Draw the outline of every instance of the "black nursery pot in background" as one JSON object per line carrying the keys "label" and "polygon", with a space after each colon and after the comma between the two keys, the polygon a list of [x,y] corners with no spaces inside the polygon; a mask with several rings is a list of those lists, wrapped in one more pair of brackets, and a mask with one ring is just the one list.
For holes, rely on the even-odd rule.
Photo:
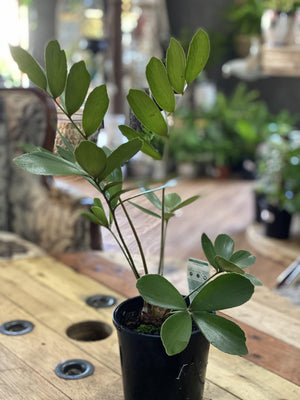
{"label": "black nursery pot in background", "polygon": [[281,239],[287,239],[289,238],[292,215],[285,210],[281,210],[274,206],[266,203],[261,213],[261,217],[265,228],[265,235],[269,237]]}
{"label": "black nursery pot in background", "polygon": [[124,400],[201,400],[203,397],[206,369],[209,349],[209,343],[199,330],[193,331],[191,339],[187,348],[179,354],[172,356],[167,355],[163,346],[159,335],[142,334],[127,328],[124,323],[128,315],[134,315],[141,310],[143,303],[143,299],[138,296],[121,303],[115,310],[113,316],[113,321],[118,334],[123,382]]}

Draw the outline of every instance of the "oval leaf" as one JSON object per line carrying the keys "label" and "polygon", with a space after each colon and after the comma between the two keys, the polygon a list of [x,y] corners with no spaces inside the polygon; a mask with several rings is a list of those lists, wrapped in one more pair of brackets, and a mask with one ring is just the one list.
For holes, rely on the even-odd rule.
{"label": "oval leaf", "polygon": [[226,259],[230,259],[233,253],[234,247],[234,243],[233,239],[229,236],[225,234],[221,234],[219,235],[218,235],[215,241],[214,246],[216,254]]}
{"label": "oval leaf", "polygon": [[172,113],[175,109],[175,98],[174,93],[169,81],[168,77],[167,72],[162,62],[158,58],[152,57],[147,65],[146,70],[146,75],[149,86],[152,94],[158,105],[164,110]]}
{"label": "oval leaf", "polygon": [[125,125],[120,125],[119,128],[122,133],[128,140],[132,140],[136,138],[142,140],[142,146],[141,151],[145,154],[156,160],[161,160],[162,157],[161,157],[160,153],[155,150],[150,143],[146,142],[144,136],[142,132],[138,132],[133,129],[132,128]]}
{"label": "oval leaf", "polygon": [[14,158],[14,162],[20,167],[24,170],[31,173],[39,175],[84,175],[84,171],[78,168],[74,164],[55,155],[49,152],[43,151],[39,151],[21,155],[21,156]]}
{"label": "oval leaf", "polygon": [[220,316],[211,313],[199,312],[194,312],[192,316],[201,331],[208,341],[217,348],[222,351],[234,355],[244,355],[248,354],[248,350],[246,344],[246,339],[245,334],[239,326],[232,322]]}
{"label": "oval leaf", "polygon": [[10,46],[10,51],[13,58],[16,63],[21,71],[27,74],[29,79],[37,86],[42,89],[46,90],[47,86],[47,80],[44,72],[42,68],[29,53],[25,50],[18,46]]}
{"label": "oval leaf", "polygon": [[171,38],[169,46],[167,50],[166,58],[166,62],[167,72],[169,79],[170,83],[174,90],[178,93],[183,94],[185,85],[185,77],[186,59],[184,51],[180,43],[175,39]]}
{"label": "oval leaf", "polygon": [[256,262],[256,257],[250,254],[252,253],[249,252],[244,250],[240,250],[236,252],[231,256],[230,261],[235,264],[241,268],[246,268],[252,265]]}
{"label": "oval leaf", "polygon": [[166,212],[171,211],[175,208],[181,203],[181,199],[179,195],[176,193],[169,193],[164,196],[164,205]]}
{"label": "oval leaf", "polygon": [[46,71],[50,93],[51,93],[54,99],[60,96],[64,90],[66,82],[67,72],[67,64],[65,51],[60,49],[59,41],[53,40],[48,43],[45,52],[45,57]]}
{"label": "oval leaf", "polygon": [[212,281],[206,284],[195,297],[190,307],[190,311],[214,311],[235,307],[244,303],[250,299],[254,291],[254,286],[248,279],[241,275],[234,273],[226,273],[228,274],[221,275],[217,277]]}
{"label": "oval leaf", "polygon": [[109,104],[109,98],[108,98],[106,85],[102,85],[97,87],[91,92],[87,98],[83,111],[82,122],[83,129],[87,137],[91,136],[93,134],[97,131],[101,124],[103,120]]}
{"label": "oval leaf", "polygon": [[104,172],[103,177],[104,178],[117,168],[119,168],[125,163],[131,159],[141,148],[142,144],[141,140],[137,139],[128,142],[121,145],[115,150],[107,157],[107,166]]}
{"label": "oval leaf", "polygon": [[69,116],[75,113],[82,105],[87,93],[91,79],[84,62],[80,61],[72,66],[68,75],[67,80],[65,92],[65,106]]}
{"label": "oval leaf", "polygon": [[216,253],[213,245],[211,241],[205,233],[203,233],[201,237],[202,248],[208,261],[212,266],[218,270],[218,267],[215,261],[215,259]]}
{"label": "oval leaf", "polygon": [[201,29],[199,29],[193,37],[190,44],[188,52],[186,68],[185,77],[188,84],[195,80],[199,74],[203,69],[208,59],[210,50],[210,45],[209,38],[206,32]]}
{"label": "oval leaf", "polygon": [[144,92],[140,90],[131,89],[128,94],[127,97],[128,102],[133,112],[143,125],[155,134],[163,136],[167,136],[168,132],[168,127],[160,111],[156,105],[150,97]]}
{"label": "oval leaf", "polygon": [[192,328],[192,321],[191,317],[188,312],[184,311],[180,311],[175,313],[166,319],[161,328],[161,338],[166,351],[167,355],[171,356],[179,353],[183,351],[187,346],[189,342],[191,336]]}
{"label": "oval leaf", "polygon": [[176,288],[165,278],[163,276],[156,274],[149,274],[143,276],[137,280],[136,286],[144,300],[149,303],[164,308],[175,310],[186,310],[187,306],[183,298]]}
{"label": "oval leaf", "polygon": [[74,152],[76,160],[83,169],[90,175],[95,178],[99,176],[106,168],[106,161],[107,159],[104,151],[100,148],[94,143],[89,141],[82,141],[77,147]]}
{"label": "oval leaf", "polygon": [[243,269],[240,268],[236,265],[226,259],[223,258],[219,256],[215,256],[215,261],[219,269],[219,271],[233,272],[244,275],[244,273]]}
{"label": "oval leaf", "polygon": [[102,225],[108,228],[109,226],[109,224],[107,218],[103,209],[103,208],[97,206],[93,206],[92,205],[91,210],[97,218],[101,224]]}

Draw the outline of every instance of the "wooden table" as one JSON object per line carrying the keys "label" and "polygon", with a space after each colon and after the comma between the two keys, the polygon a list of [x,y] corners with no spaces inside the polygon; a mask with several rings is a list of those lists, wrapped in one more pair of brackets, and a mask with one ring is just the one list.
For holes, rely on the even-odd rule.
{"label": "wooden table", "polygon": [[[33,331],[22,336],[8,336],[0,333],[0,352],[1,356],[0,377],[0,398],[11,400],[64,400],[119,400],[123,399],[117,340],[116,333],[111,322],[113,307],[94,310],[85,303],[87,297],[97,294],[115,295],[118,302],[124,300],[122,296],[96,281],[79,273],[48,256],[37,258],[0,262],[0,325],[8,321],[19,319],[31,321],[34,325]],[[251,360],[241,357],[227,355],[211,347],[209,358],[205,395],[205,400],[298,400],[300,396],[300,386],[256,363],[256,356]],[[292,348],[291,357],[299,356],[300,310],[265,288],[261,288],[250,302],[242,308],[230,312],[231,316],[263,332],[274,340],[274,348],[280,342],[288,349]],[[111,327],[111,335],[100,341],[80,341],[72,339],[66,335],[67,328],[74,324],[83,321],[101,321]],[[56,365],[65,360],[78,358],[86,360],[94,364],[95,370],[91,376],[77,380],[67,380],[57,377],[54,372]],[[272,351],[272,347],[265,349],[266,353]],[[296,378],[299,374],[299,369],[295,373]]]}

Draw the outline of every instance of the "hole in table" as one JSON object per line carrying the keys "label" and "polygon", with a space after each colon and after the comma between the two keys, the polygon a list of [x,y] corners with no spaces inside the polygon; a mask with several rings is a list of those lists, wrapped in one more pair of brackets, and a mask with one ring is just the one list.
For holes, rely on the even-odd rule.
{"label": "hole in table", "polygon": [[69,379],[73,380],[77,379],[81,379],[91,375],[94,371],[94,366],[89,362],[85,360],[79,359],[70,359],[72,360],[67,360],[62,362],[56,366],[54,371],[58,377],[65,379]]}
{"label": "hole in table", "polygon": [[104,308],[113,306],[116,302],[116,300],[113,296],[105,295],[100,295],[102,294],[98,295],[91,296],[86,299],[86,303],[90,306],[94,308]]}
{"label": "hole in table", "polygon": [[84,321],[71,325],[66,331],[67,336],[74,340],[83,341],[96,341],[105,339],[112,334],[112,327],[104,322],[96,321]]}
{"label": "hole in table", "polygon": [[6,335],[16,336],[19,335],[23,335],[28,333],[32,331],[34,327],[34,324],[29,321],[23,320],[15,320],[7,322],[0,326],[0,332]]}

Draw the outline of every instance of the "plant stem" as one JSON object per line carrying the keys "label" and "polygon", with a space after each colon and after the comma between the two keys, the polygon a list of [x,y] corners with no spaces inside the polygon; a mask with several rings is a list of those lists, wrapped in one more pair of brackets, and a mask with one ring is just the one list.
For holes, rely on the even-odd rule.
{"label": "plant stem", "polygon": [[105,194],[100,185],[97,181],[94,180],[95,183],[98,190],[103,196],[108,206],[114,221],[116,229],[117,229],[118,237],[110,230],[117,242],[121,250],[125,256],[128,263],[135,276],[136,279],[139,279],[140,277],[129,249],[121,232],[115,212]]}
{"label": "plant stem", "polygon": [[163,188],[162,191],[162,204],[161,223],[161,236],[160,253],[159,266],[158,270],[158,274],[163,275],[164,269],[164,250],[166,237],[165,232],[165,220],[164,216],[165,192],[165,188]]}
{"label": "plant stem", "polygon": [[119,201],[122,208],[125,214],[133,233],[139,248],[140,254],[142,261],[145,274],[148,274],[148,270],[144,252],[142,246],[141,242],[139,238],[136,230],[129,215],[123,202],[120,197]]}

